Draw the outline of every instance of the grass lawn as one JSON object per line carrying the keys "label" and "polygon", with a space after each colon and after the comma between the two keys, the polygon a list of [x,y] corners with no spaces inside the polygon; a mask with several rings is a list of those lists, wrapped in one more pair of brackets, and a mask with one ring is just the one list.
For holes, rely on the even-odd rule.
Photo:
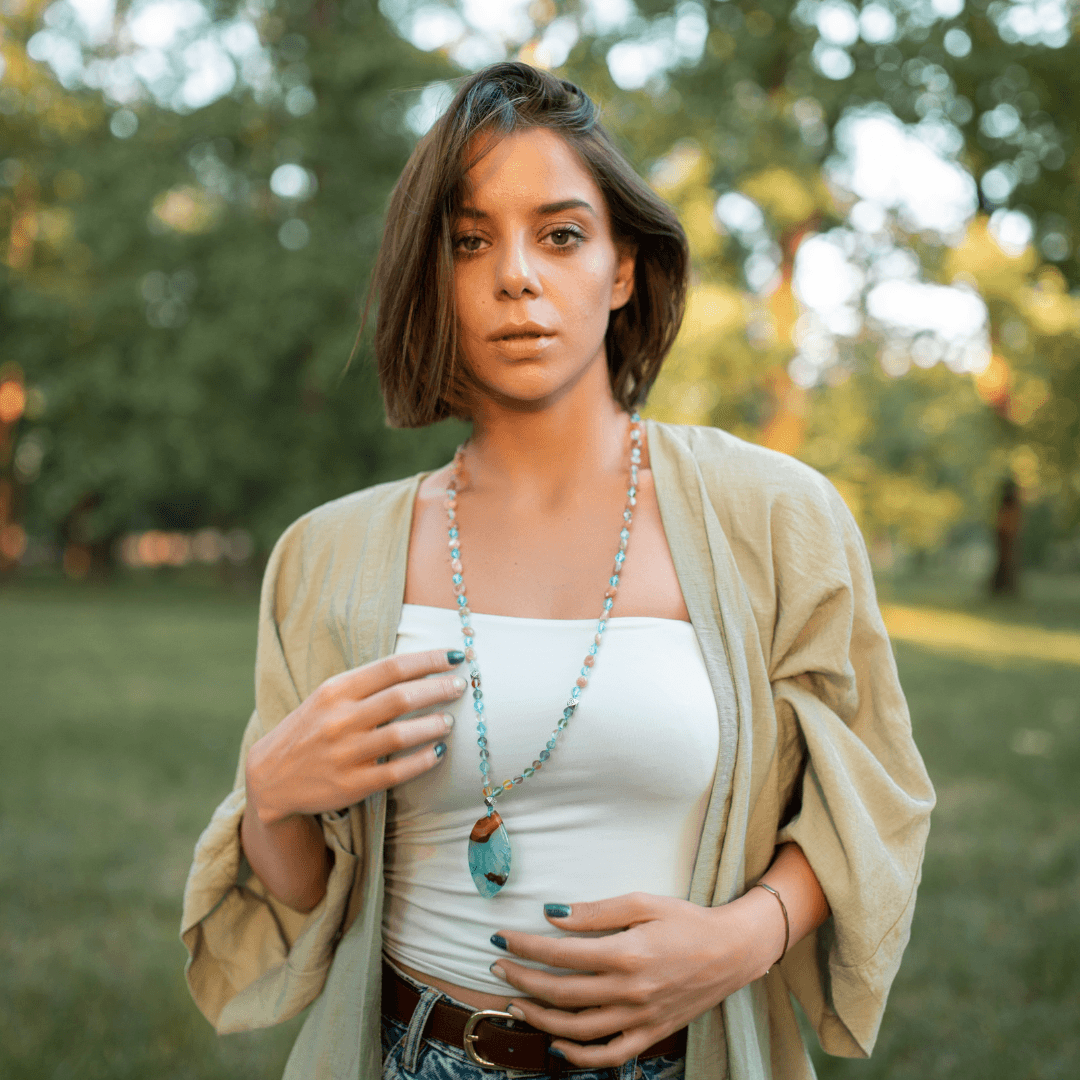
{"label": "grass lawn", "polygon": [[[180,900],[192,844],[231,782],[238,740],[250,708],[255,596],[158,583],[103,588],[32,583],[0,587],[0,1076],[7,1080],[151,1080],[279,1077],[297,1025],[219,1040],[193,1006],[181,976],[184,951],[177,940]],[[1076,1080],[1080,1066],[1080,665],[1045,662],[983,645],[977,657],[900,641],[897,654],[919,741],[939,793],[911,944],[892,995],[875,1055],[870,1061],[817,1060],[822,1078]],[[1034,579],[1028,600],[1001,605],[978,600],[956,582],[885,584],[882,596],[893,603],[961,611],[992,623],[1080,631],[1079,583]]]}

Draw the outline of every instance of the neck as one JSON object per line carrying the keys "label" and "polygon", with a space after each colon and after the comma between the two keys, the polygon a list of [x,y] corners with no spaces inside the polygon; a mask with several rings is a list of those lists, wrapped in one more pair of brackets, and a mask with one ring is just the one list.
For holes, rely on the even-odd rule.
{"label": "neck", "polygon": [[478,486],[498,485],[513,493],[520,493],[549,502],[557,502],[582,485],[594,485],[599,475],[625,472],[628,449],[627,434],[629,423],[627,414],[612,396],[605,363],[595,364],[575,386],[555,400],[535,403],[523,408],[485,398],[474,407],[474,427],[466,452],[467,466]]}

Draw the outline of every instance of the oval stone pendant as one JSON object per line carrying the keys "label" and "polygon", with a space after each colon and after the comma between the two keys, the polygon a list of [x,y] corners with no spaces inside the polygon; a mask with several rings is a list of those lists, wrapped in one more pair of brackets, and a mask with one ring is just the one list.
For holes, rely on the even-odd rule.
{"label": "oval stone pendant", "polygon": [[507,881],[511,865],[511,849],[508,834],[498,813],[494,812],[477,820],[470,834],[468,860],[470,872],[479,893],[486,897],[493,897]]}

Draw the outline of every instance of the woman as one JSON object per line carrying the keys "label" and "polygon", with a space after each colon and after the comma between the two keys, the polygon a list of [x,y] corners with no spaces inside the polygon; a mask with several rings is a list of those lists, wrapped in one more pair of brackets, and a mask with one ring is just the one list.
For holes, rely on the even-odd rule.
{"label": "woman", "polygon": [[804,465],[715,431],[639,423],[632,411],[645,397],[681,321],[687,268],[686,241],[672,213],[636,176],[596,122],[594,105],[576,87],[521,64],[498,64],[471,77],[409,161],[392,199],[375,278],[381,300],[375,344],[390,423],[414,427],[450,414],[471,418],[474,432],[452,463],[436,472],[361,492],[313,511],[285,532],[267,567],[261,606],[255,709],[244,738],[236,784],[199,842],[184,902],[189,986],[219,1032],[277,1023],[315,1001],[289,1060],[288,1077],[483,1077],[503,1073],[601,1077],[811,1077],[789,996],[796,995],[829,1053],[868,1055],[909,930],[933,794],[915,745],[859,533],[834,488]]}

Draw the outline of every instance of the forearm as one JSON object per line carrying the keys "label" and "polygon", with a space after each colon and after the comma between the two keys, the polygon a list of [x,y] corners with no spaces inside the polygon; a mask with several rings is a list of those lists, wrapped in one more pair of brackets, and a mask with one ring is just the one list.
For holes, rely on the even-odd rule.
{"label": "forearm", "polygon": [[305,913],[311,911],[321,900],[325,894],[333,859],[325,842],[321,826],[316,818],[309,815],[296,815],[268,824],[262,822],[249,800],[241,824],[241,842],[246,857],[254,872],[271,893],[290,908]]}
{"label": "forearm", "polygon": [[[787,911],[790,931],[787,944],[788,949],[825,922],[830,914],[829,906],[819,882],[800,847],[794,843],[786,843],[779,848],[770,867],[759,880],[775,889]],[[734,902],[740,909],[753,940],[752,953],[753,978],[758,978],[779,960],[784,950],[785,930],[783,912],[777,898],[764,889],[751,887],[744,895]]]}

